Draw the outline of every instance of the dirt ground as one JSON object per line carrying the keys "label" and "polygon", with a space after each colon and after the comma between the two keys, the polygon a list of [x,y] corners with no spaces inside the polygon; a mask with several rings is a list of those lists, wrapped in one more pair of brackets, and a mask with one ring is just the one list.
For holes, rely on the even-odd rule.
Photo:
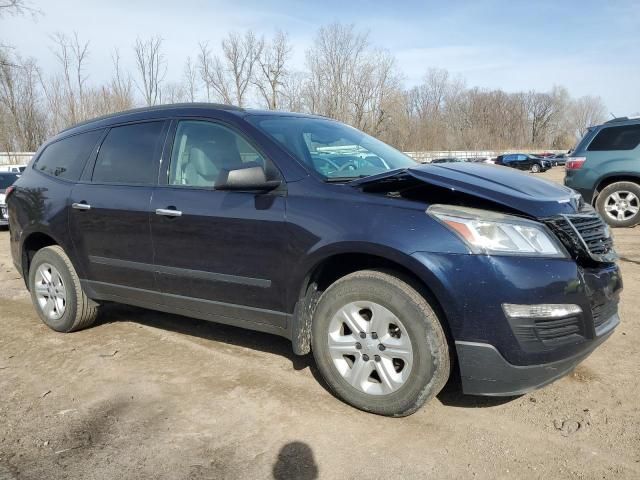
{"label": "dirt ground", "polygon": [[[7,231],[0,232],[0,479],[184,479],[217,478],[233,479],[288,478],[304,479],[441,478],[523,478],[640,479],[640,262],[640,228],[614,231],[625,285],[621,307],[622,323],[612,337],[571,375],[539,391],[516,398],[498,399],[462,396],[455,385],[450,385],[433,401],[410,418],[390,419],[360,412],[335,399],[323,386],[311,357],[295,358],[286,339],[140,309],[112,306],[104,310],[96,327],[69,335],[54,333],[41,323],[10,260]],[[563,169],[556,168],[540,176],[560,181]]]}

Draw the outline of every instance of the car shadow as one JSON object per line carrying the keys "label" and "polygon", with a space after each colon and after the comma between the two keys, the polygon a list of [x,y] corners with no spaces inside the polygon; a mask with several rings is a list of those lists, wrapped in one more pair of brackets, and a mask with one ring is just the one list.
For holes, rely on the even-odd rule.
{"label": "car shadow", "polygon": [[[294,354],[289,340],[280,336],[245,329],[228,325],[172,314],[154,311],[142,308],[122,304],[108,303],[101,308],[96,325],[125,321],[132,322],[156,328],[203,339],[251,349],[281,356],[290,360],[294,370],[303,370],[308,368],[315,380],[328,392],[337,399],[333,391],[328,386],[317,368],[312,354],[301,356]],[[488,408],[498,406],[519,398],[518,396],[502,397],[495,397],[463,395],[458,371],[454,370],[449,381],[437,396],[438,400],[444,405],[463,408]]]}
{"label": "car shadow", "polygon": [[509,403],[520,398],[523,395],[513,396],[490,396],[468,395],[463,394],[460,379],[458,373],[454,373],[441,392],[437,395],[437,399],[445,406],[464,408],[488,408],[495,407]]}
{"label": "car shadow", "polygon": [[310,372],[323,388],[333,395],[317,368],[312,353],[302,356],[294,354],[290,340],[279,336],[208,321],[121,304],[107,303],[101,307],[96,325],[125,321],[136,323],[185,335],[255,350],[282,356],[290,360],[294,370],[303,370],[308,368]]}

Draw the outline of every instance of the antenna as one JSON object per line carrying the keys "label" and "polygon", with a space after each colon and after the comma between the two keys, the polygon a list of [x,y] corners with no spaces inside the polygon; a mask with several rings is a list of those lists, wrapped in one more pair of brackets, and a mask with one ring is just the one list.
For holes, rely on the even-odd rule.
{"label": "antenna", "polygon": [[614,120],[616,117],[617,119],[616,115],[614,115],[611,111],[610,114]]}

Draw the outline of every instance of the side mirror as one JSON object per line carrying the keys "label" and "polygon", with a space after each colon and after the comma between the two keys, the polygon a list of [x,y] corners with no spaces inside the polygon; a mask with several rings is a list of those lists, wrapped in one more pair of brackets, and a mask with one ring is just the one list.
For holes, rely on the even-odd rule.
{"label": "side mirror", "polygon": [[276,188],[282,183],[278,180],[268,181],[263,167],[259,165],[254,165],[237,169],[229,170],[224,169],[220,171],[218,178],[215,185],[215,190],[255,191],[268,191]]}

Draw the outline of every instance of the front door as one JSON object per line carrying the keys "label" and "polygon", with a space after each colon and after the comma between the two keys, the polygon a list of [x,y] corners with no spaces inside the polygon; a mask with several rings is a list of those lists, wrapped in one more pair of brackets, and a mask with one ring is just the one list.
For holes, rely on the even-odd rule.
{"label": "front door", "polygon": [[86,276],[84,280],[88,288],[100,296],[104,294],[128,298],[138,295],[137,290],[154,290],[153,264],[150,225],[150,204],[153,187],[157,181],[157,175],[166,122],[157,121],[119,126],[110,129],[100,147],[96,158],[86,167],[91,171],[82,176],[88,180],[77,184],[72,188],[69,225],[76,250]]}
{"label": "front door", "polygon": [[240,134],[228,126],[205,120],[181,120],[176,125],[166,185],[159,185],[153,194],[151,223],[157,286],[165,293],[163,300],[171,306],[255,324],[266,324],[282,328],[286,327],[283,286],[287,273],[286,255],[285,200],[282,190],[264,193],[215,190],[215,181],[221,169],[239,168],[250,162],[262,163],[271,179],[279,178],[279,174],[272,164]]}

